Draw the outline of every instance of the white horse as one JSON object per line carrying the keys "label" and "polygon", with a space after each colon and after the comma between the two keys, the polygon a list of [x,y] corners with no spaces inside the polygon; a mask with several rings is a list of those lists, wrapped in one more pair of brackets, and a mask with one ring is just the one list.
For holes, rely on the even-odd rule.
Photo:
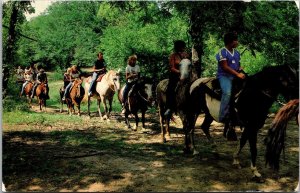
{"label": "white horse", "polygon": [[[90,103],[91,97],[96,98],[97,100],[98,110],[101,120],[105,119],[109,120],[109,116],[112,109],[112,103],[114,94],[120,90],[120,78],[119,71],[110,70],[103,76],[101,81],[95,83],[96,85],[96,92],[91,96],[87,96],[88,100],[88,114],[90,118]],[[89,87],[90,87],[90,81],[89,83],[90,78],[86,80],[85,85],[85,91],[86,95],[87,95]],[[101,100],[103,102],[105,114],[102,118],[102,116],[100,106]],[[106,100],[110,101],[109,102],[109,109],[107,112],[107,107]]]}

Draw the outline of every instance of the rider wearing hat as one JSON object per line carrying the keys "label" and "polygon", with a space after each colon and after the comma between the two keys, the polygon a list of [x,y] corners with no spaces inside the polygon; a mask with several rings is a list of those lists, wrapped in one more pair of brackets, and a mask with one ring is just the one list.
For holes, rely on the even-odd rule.
{"label": "rider wearing hat", "polygon": [[20,96],[22,96],[24,92],[24,90],[26,86],[29,82],[33,82],[33,75],[32,71],[28,68],[26,69],[25,70],[24,77],[25,81],[22,86],[22,90],[21,91]]}
{"label": "rider wearing hat", "polygon": [[49,88],[47,82],[48,84],[47,76],[44,69],[42,68],[40,68],[37,74],[36,80],[33,87],[32,92],[31,98],[33,98],[35,94],[35,91],[38,85],[42,83],[46,84],[47,92],[47,99],[49,99],[49,95],[48,94]]}

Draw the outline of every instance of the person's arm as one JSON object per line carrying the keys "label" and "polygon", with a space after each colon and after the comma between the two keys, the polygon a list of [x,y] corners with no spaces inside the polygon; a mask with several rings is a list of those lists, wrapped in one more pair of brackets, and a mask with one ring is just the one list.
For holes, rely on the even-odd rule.
{"label": "person's arm", "polygon": [[231,68],[229,66],[227,62],[227,60],[221,60],[220,63],[221,67],[224,71],[229,73],[241,79],[244,79],[245,77],[246,76],[242,73],[237,72]]}
{"label": "person's arm", "polygon": [[170,71],[175,73],[180,74],[180,72],[177,68],[176,70],[175,64],[176,66],[176,59],[175,54],[172,54],[169,59]]}

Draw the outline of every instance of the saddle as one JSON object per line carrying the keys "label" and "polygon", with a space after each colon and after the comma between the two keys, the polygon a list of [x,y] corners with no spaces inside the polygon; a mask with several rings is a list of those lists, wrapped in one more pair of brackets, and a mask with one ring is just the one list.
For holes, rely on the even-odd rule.
{"label": "saddle", "polygon": [[[222,94],[222,92],[219,81],[217,78],[209,78],[205,84],[208,89],[207,90],[209,95],[214,98],[218,100],[221,100]],[[244,86],[244,81],[238,80],[239,79],[235,79],[233,80],[232,95],[232,100],[234,100],[235,101],[239,96]]]}
{"label": "saddle", "polygon": [[[100,74],[96,80],[96,82],[101,82],[102,79],[105,74],[101,74],[101,76]],[[91,83],[92,79],[91,75],[90,77],[88,77],[86,81],[87,83]]]}

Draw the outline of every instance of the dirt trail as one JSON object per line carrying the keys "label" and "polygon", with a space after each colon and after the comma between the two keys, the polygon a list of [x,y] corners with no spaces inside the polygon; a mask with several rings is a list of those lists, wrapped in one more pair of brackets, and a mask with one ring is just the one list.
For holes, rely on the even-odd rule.
{"label": "dirt trail", "polygon": [[[147,114],[146,120],[148,132],[142,132],[140,128],[136,131],[128,130],[125,126],[123,118],[117,113],[113,113],[110,122],[100,121],[95,113],[90,120],[84,113],[82,124],[71,124],[59,122],[50,126],[40,125],[3,125],[4,131],[3,137],[4,145],[3,152],[14,152],[15,156],[9,153],[4,166],[9,168],[4,169],[3,178],[8,191],[23,191],[90,192],[119,191],[118,192],[180,191],[184,192],[189,191],[293,191],[298,181],[299,161],[299,130],[295,121],[290,121],[287,131],[285,161],[282,158],[280,171],[276,173],[264,166],[264,154],[265,148],[263,141],[272,119],[268,119],[264,128],[260,130],[258,138],[258,154],[257,165],[265,180],[264,184],[251,181],[250,164],[250,154],[248,144],[241,153],[242,169],[237,169],[232,166],[232,155],[237,145],[237,142],[227,142],[222,135],[222,124],[214,122],[211,127],[211,134],[215,141],[216,147],[209,143],[200,128],[199,128],[204,116],[199,117],[195,133],[196,146],[199,154],[195,156],[188,156],[183,154],[184,137],[180,119],[176,116],[176,123],[171,123],[171,138],[165,145],[160,142],[160,129],[157,114]],[[5,132],[5,127],[14,127],[15,132]],[[46,108],[47,113],[57,113],[57,109]],[[33,110],[39,112],[39,108],[34,105]],[[239,137],[241,132],[238,127],[237,132]],[[27,135],[22,135],[24,131]]]}

